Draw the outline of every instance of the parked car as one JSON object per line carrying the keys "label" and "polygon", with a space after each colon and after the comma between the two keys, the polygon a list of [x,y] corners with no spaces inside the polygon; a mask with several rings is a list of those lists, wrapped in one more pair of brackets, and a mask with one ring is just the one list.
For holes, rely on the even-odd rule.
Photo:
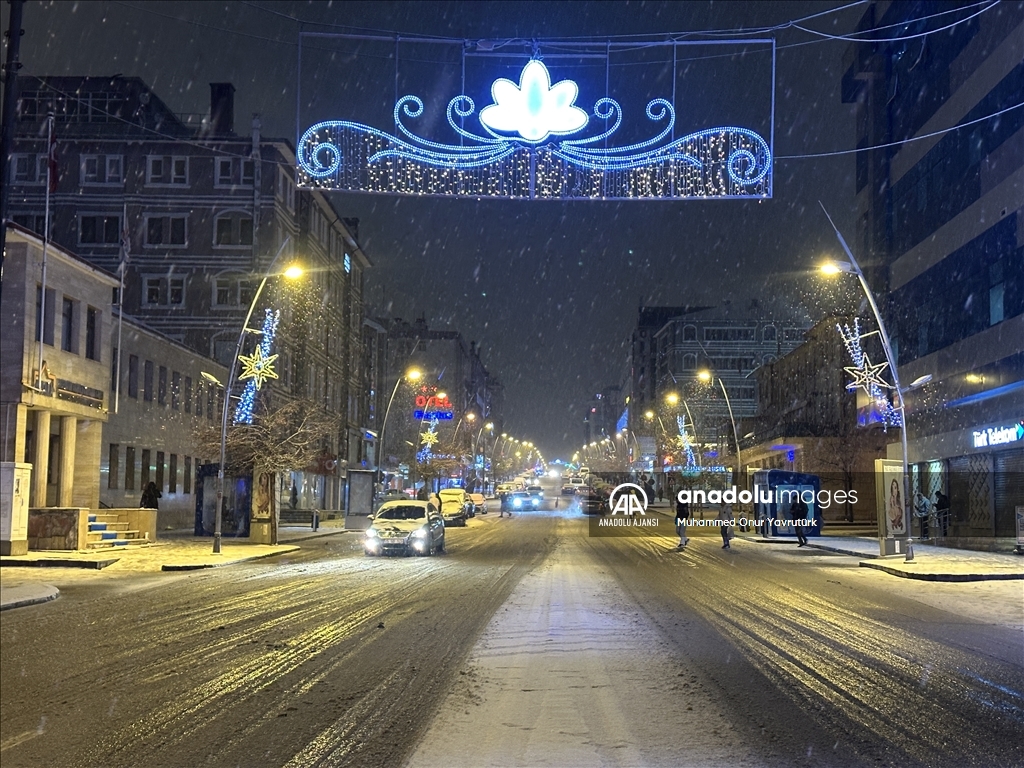
{"label": "parked car", "polygon": [[464,489],[458,488],[450,488],[439,491],[438,496],[440,503],[440,513],[446,525],[454,525],[465,526],[470,513],[472,503]]}
{"label": "parked car", "polygon": [[561,492],[562,495],[574,495],[576,492],[576,486],[568,481],[562,485]]}
{"label": "parked car", "polygon": [[501,509],[504,511],[521,511],[527,509],[539,509],[541,502],[541,498],[537,496],[531,496],[527,491],[517,491],[503,497],[501,501]]}
{"label": "parked car", "polygon": [[385,503],[390,501],[407,500],[410,498],[405,492],[397,489],[388,489],[381,494],[376,498],[375,503],[378,508]]}
{"label": "parked car", "polygon": [[371,525],[364,533],[364,551],[367,556],[391,554],[412,555],[429,555],[445,551],[445,531],[443,519],[435,506],[430,501],[396,500],[384,503],[372,517]]}
{"label": "parked car", "polygon": [[483,515],[487,514],[487,503],[483,494],[479,493],[474,493],[469,495],[474,507],[474,512]]}

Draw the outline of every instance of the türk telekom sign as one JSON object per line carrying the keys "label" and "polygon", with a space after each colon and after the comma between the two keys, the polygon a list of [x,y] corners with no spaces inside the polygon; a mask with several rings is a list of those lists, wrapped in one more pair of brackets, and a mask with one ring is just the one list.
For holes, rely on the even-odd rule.
{"label": "t\u00fcrk telekom sign", "polygon": [[1000,446],[1024,441],[1024,420],[1011,425],[990,427],[978,430],[973,430],[971,434],[972,448],[984,448]]}

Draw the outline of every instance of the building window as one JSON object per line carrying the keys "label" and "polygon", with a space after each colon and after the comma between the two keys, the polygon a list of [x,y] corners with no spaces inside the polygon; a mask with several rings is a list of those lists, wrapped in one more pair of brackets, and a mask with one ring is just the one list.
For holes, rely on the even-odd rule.
{"label": "building window", "polygon": [[208,420],[212,421],[214,416],[216,391],[214,384],[210,383],[207,388],[207,416]]}
{"label": "building window", "polygon": [[184,278],[168,278],[168,304],[175,306],[180,306],[184,304]]}
{"label": "building window", "polygon": [[177,472],[178,454],[172,453],[169,458],[168,483],[168,491],[171,495],[177,493]]}
{"label": "building window", "polygon": [[184,412],[191,414],[192,412],[192,377],[186,376],[184,380]]}
{"label": "building window", "polygon": [[150,449],[143,449],[141,452],[141,465],[140,484],[143,489],[146,488],[151,480],[151,453]]}
{"label": "building window", "polygon": [[349,254],[345,252],[343,261],[344,269],[345,273],[351,273],[351,259]]}
{"label": "building window", "polygon": [[65,296],[62,301],[62,342],[61,346],[62,350],[77,354],[79,347],[78,342],[77,301]]}
{"label": "building window", "polygon": [[136,355],[129,355],[128,378],[128,396],[134,398],[138,399],[138,384],[139,360]]}
{"label": "building window", "polygon": [[43,342],[48,345],[54,346],[55,317],[55,290],[48,288],[45,293],[45,322],[43,318],[44,313],[42,287],[37,285],[36,300],[36,327],[35,340],[40,341],[40,329],[42,325]]}
{"label": "building window", "polygon": [[81,155],[81,176],[82,184],[121,184],[123,180],[121,156],[101,155]]}
{"label": "building window", "polygon": [[120,244],[120,217],[115,215],[85,215],[80,217],[79,224],[79,244],[114,245]]}
{"label": "building window", "polygon": [[227,158],[220,158],[217,163],[218,170],[217,175],[217,185],[230,185],[232,182],[232,160]]}
{"label": "building window", "polygon": [[187,495],[191,493],[192,487],[192,456],[185,456],[184,459],[183,486],[183,493]]}
{"label": "building window", "polygon": [[226,186],[243,185],[250,186],[254,185],[255,167],[253,160],[237,158],[218,158],[217,163],[216,186]]}
{"label": "building window", "polygon": [[222,246],[242,246],[253,245],[253,221],[251,217],[237,214],[222,214],[215,220],[215,245]]}
{"label": "building window", "polygon": [[44,214],[15,214],[12,218],[14,223],[24,228],[41,236],[45,234],[46,220]]}
{"label": "building window", "polygon": [[990,285],[989,294],[989,322],[991,326],[1001,322],[1005,319],[1004,300],[1004,293],[1005,289],[1003,261],[999,260],[989,266],[989,281]]}
{"label": "building window", "polygon": [[184,302],[184,277],[167,278],[163,277],[146,277],[144,281],[144,304],[149,305],[159,305],[182,306]]}
{"label": "building window", "polygon": [[177,185],[187,185],[188,178],[187,167],[188,167],[187,158],[181,157],[174,157],[171,163],[171,183]]}
{"label": "building window", "polygon": [[201,382],[197,382],[195,389],[195,414],[197,418],[202,418],[203,414],[203,387]]}
{"label": "building window", "polygon": [[159,372],[158,395],[158,405],[167,405],[168,373],[168,369],[164,366],[159,366]]}
{"label": "building window", "polygon": [[762,333],[762,338],[764,342],[772,341],[776,341],[776,328],[773,326],[765,326]]}
{"label": "building window", "polygon": [[162,278],[145,278],[145,304],[161,304],[161,288]]}
{"label": "building window", "polygon": [[100,321],[100,311],[90,306],[91,307],[87,307],[86,322],[86,330],[85,353],[86,358],[98,361],[100,358],[100,345],[99,341]]}
{"label": "building window", "polygon": [[158,490],[163,491],[165,487],[164,483],[165,477],[165,453],[162,451],[156,451],[155,482]]}
{"label": "building window", "polygon": [[186,245],[186,216],[146,216],[146,246]]}
{"label": "building window", "polygon": [[696,341],[697,336],[697,332],[695,326],[685,326],[683,330],[683,341]]}
{"label": "building window", "polygon": [[13,176],[15,183],[44,183],[47,175],[47,159],[45,154],[16,154],[12,156]]}
{"label": "building window", "polygon": [[119,351],[116,347],[112,350],[110,374],[110,387],[111,391],[117,390],[118,386],[119,371],[118,370],[118,355]]}
{"label": "building window", "polygon": [[125,473],[124,490],[135,490],[135,446],[127,446],[125,458]]}
{"label": "building window", "polygon": [[144,364],[144,391],[143,396],[145,402],[152,402],[154,398],[154,363],[147,359]]}
{"label": "building window", "polygon": [[151,185],[165,185],[188,186],[188,158],[171,156],[147,156],[147,173],[146,184]]}
{"label": "building window", "polygon": [[119,444],[110,443],[109,447],[108,458],[108,478],[107,489],[116,489],[119,472]]}
{"label": "building window", "polygon": [[181,376],[179,372],[173,370],[172,374],[171,385],[171,406],[173,410],[180,410],[181,390]]}

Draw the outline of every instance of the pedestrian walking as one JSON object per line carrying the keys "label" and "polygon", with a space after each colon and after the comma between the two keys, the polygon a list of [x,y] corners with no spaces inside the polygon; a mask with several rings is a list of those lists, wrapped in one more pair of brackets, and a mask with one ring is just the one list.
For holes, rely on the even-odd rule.
{"label": "pedestrian walking", "polygon": [[686,503],[677,499],[675,521],[677,534],[681,537],[677,549],[684,549],[689,540],[687,536],[687,521],[689,517],[689,505]]}
{"label": "pedestrian walking", "polygon": [[804,547],[808,542],[804,526],[808,509],[807,505],[798,495],[796,500],[792,503],[790,509],[792,521],[798,542],[798,547]]}
{"label": "pedestrian walking", "polygon": [[719,528],[723,541],[722,549],[731,549],[730,542],[732,536],[731,526],[732,516],[732,509],[730,504],[723,504],[720,508],[718,519],[720,522]]}
{"label": "pedestrian walking", "polygon": [[140,502],[140,508],[154,509],[158,509],[158,499],[162,497],[162,494],[153,481],[150,481],[144,490]]}

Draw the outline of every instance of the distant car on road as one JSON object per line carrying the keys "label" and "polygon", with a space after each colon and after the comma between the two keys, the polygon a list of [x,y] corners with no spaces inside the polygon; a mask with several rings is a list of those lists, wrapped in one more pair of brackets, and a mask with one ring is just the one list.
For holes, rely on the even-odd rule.
{"label": "distant car on road", "polygon": [[428,501],[399,500],[386,502],[372,517],[371,525],[364,534],[364,551],[367,556],[390,554],[413,555],[428,555],[445,551],[445,530],[443,520],[437,509]]}
{"label": "distant car on road", "polygon": [[538,485],[531,485],[526,487],[526,491],[530,496],[534,496],[543,499],[544,491],[542,486]]}
{"label": "distant car on road", "polygon": [[576,486],[567,481],[567,482],[562,485],[561,492],[562,495],[574,495],[576,492]]}

